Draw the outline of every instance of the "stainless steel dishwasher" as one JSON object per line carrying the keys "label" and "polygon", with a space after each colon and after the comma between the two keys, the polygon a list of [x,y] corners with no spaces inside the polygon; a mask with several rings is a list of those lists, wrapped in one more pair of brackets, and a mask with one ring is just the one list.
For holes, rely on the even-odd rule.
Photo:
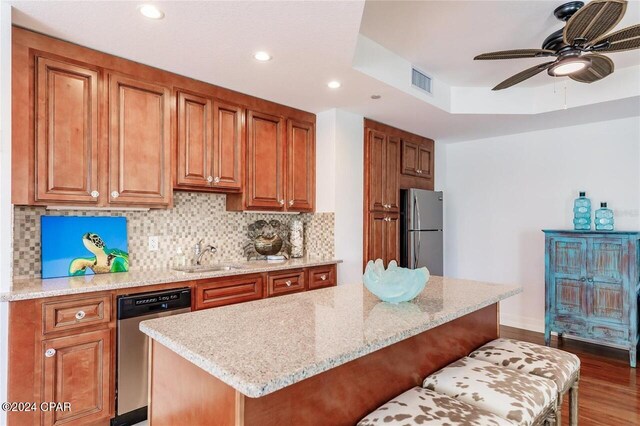
{"label": "stainless steel dishwasher", "polygon": [[191,291],[188,287],[170,290],[121,296],[117,299],[117,361],[116,394],[116,416],[111,422],[111,426],[122,426],[135,424],[147,418],[148,390],[148,337],[139,330],[140,322],[151,319],[174,315],[191,311]]}

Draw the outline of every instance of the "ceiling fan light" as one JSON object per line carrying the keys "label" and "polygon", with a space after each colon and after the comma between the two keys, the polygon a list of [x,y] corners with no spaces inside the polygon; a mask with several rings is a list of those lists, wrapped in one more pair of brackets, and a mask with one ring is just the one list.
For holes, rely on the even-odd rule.
{"label": "ceiling fan light", "polygon": [[548,73],[549,75],[558,77],[561,76],[567,76],[582,70],[590,64],[590,60],[583,58],[571,58],[567,59],[561,60],[553,66],[549,68]]}

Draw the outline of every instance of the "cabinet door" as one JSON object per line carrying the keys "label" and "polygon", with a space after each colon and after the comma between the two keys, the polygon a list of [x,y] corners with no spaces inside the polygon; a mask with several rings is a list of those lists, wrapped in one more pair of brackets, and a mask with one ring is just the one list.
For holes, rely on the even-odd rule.
{"label": "cabinet door", "polygon": [[399,212],[399,205],[400,205],[398,180],[400,172],[400,139],[391,136],[387,138],[385,150],[385,159],[383,171],[384,180],[383,181],[384,189],[383,200],[387,211]]}
{"label": "cabinet door", "polygon": [[609,321],[619,323],[628,322],[628,315],[626,315],[629,303],[625,280],[629,265],[625,263],[626,255],[626,241],[618,238],[591,238],[589,242],[590,246],[587,267],[587,273],[589,285],[589,296],[590,304],[589,315],[592,321]]}
{"label": "cabinet door", "polygon": [[178,92],[177,123],[178,140],[177,161],[177,186],[208,187],[213,182],[212,161],[213,156],[212,149],[212,102],[206,98],[183,92]]}
{"label": "cabinet door", "polygon": [[243,108],[216,101],[214,103],[214,118],[213,123],[214,131],[213,164],[213,187],[222,188],[241,190],[243,177],[243,154],[244,150],[243,121]]}
{"label": "cabinet door", "polygon": [[386,220],[385,222],[386,215],[383,213],[369,213],[369,228],[367,246],[367,258],[365,259],[365,263],[371,260],[383,259],[385,262],[385,238]]}
{"label": "cabinet door", "polygon": [[170,143],[170,91],[165,87],[114,74],[109,77],[109,107],[110,113],[109,122],[110,126],[109,139],[109,203],[116,204],[152,205],[165,206],[171,201]]}
{"label": "cabinet door", "polygon": [[247,145],[247,171],[246,204],[247,208],[277,210],[284,210],[284,143],[283,126],[284,120],[280,117],[270,115],[252,111],[248,111],[247,116],[248,136]]}
{"label": "cabinet door", "polygon": [[35,119],[36,135],[35,201],[56,201],[89,203],[94,204],[98,202],[98,172],[97,168],[98,154],[98,72],[93,70],[42,57],[36,57],[36,115]]}
{"label": "cabinet door", "polygon": [[72,408],[68,411],[42,411],[42,425],[56,425],[74,421],[78,424],[94,424],[110,416],[110,396],[111,334],[110,330],[106,330],[91,332],[42,341],[43,379],[42,385],[44,402],[69,402]]}
{"label": "cabinet door", "polygon": [[418,144],[406,140],[402,140],[402,173],[409,175],[415,175],[414,176],[418,174],[419,165]]}
{"label": "cabinet door", "polygon": [[384,223],[384,256],[385,264],[388,264],[392,260],[399,262],[400,252],[399,247],[400,231],[399,214],[388,214]]}
{"label": "cabinet door", "polygon": [[433,177],[432,168],[433,162],[432,153],[432,149],[428,146],[424,145],[420,145],[418,149],[418,163],[419,167],[418,172],[418,176],[425,178],[432,179]]}
{"label": "cabinet door", "polygon": [[368,132],[368,145],[366,153],[367,157],[365,160],[365,167],[367,167],[368,177],[368,208],[372,211],[382,211],[386,210],[384,206],[385,204],[385,189],[384,191],[385,173],[386,139],[385,134],[369,129]]}
{"label": "cabinet door", "polygon": [[587,240],[583,238],[551,238],[550,243],[550,270],[549,274],[550,286],[548,295],[551,308],[554,312],[557,320],[563,321],[565,319],[586,321],[587,315],[587,282],[586,278],[587,248]]}
{"label": "cabinet door", "polygon": [[287,210],[292,211],[313,211],[315,198],[315,131],[313,123],[309,123],[292,120],[288,120],[287,157]]}

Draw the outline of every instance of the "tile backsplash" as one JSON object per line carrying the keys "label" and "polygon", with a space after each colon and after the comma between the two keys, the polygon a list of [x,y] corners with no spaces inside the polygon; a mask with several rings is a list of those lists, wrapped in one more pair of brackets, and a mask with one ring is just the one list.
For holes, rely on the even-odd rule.
{"label": "tile backsplash", "polygon": [[[242,248],[247,239],[247,226],[259,219],[276,219],[286,223],[295,218],[300,218],[304,225],[305,255],[312,257],[334,257],[334,213],[324,213],[292,215],[260,213],[227,212],[225,208],[225,195],[175,191],[174,196],[174,205],[173,209],[142,211],[47,211],[44,207],[16,206],[14,210],[14,278],[39,276],[41,272],[40,219],[41,215],[112,216],[125,216],[127,220],[130,261],[130,270],[154,269],[168,267],[179,246],[190,259],[193,252],[193,246],[201,239],[217,248],[217,253],[213,255],[207,254],[202,261],[230,261],[244,259]],[[159,236],[159,251],[148,251],[148,236]]]}

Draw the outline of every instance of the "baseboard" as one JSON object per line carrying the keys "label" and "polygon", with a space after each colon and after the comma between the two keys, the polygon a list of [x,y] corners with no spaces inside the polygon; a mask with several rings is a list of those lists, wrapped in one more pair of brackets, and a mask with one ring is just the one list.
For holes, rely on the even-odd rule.
{"label": "baseboard", "polygon": [[545,326],[544,323],[544,319],[540,319],[531,317],[525,317],[517,315],[513,315],[502,312],[500,314],[500,324],[507,326],[531,331],[536,332],[544,333]]}

